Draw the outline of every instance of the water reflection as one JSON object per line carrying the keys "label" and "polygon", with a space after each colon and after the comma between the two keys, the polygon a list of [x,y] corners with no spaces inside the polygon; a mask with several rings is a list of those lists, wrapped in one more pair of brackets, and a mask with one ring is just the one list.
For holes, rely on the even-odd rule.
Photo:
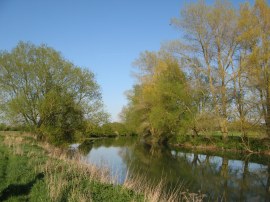
{"label": "water reflection", "polygon": [[92,140],[87,140],[85,141],[81,144],[78,146],[78,150],[79,149],[81,154],[86,155],[89,153],[90,153],[91,150],[93,146],[94,141]]}
{"label": "water reflection", "polygon": [[[130,177],[135,175],[143,175],[147,177],[149,181],[154,183],[158,181],[162,178],[166,178],[166,182],[168,186],[178,186],[180,182],[184,182],[187,187],[192,191],[196,192],[200,191],[207,194],[207,200],[218,199],[221,201],[270,201],[270,161],[269,157],[252,155],[247,156],[232,154],[206,154],[193,153],[188,151],[178,150],[172,150],[168,148],[152,147],[150,145],[144,144],[135,138],[119,138],[117,139],[104,139],[93,142],[87,146],[83,146],[85,153],[86,160],[97,165],[107,165],[110,169],[112,175],[118,174],[120,183],[124,181],[125,177]],[[128,176],[126,175],[128,169]]]}

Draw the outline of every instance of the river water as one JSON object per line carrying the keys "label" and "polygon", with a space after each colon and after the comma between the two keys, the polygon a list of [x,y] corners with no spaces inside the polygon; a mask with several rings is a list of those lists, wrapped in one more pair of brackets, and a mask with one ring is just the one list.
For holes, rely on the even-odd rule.
{"label": "river water", "polygon": [[106,166],[109,168],[111,175],[118,175],[118,183],[123,183],[126,177],[131,176],[143,175],[148,181],[153,183],[157,182],[162,178],[168,186],[177,186],[184,185],[186,189],[192,192],[201,192],[207,195],[206,201],[216,200],[221,201],[270,201],[270,160],[269,156],[235,154],[231,154],[219,152],[213,153],[195,153],[187,150],[167,148],[153,148],[136,138],[108,138],[104,139],[96,140],[92,143],[80,146],[80,149],[83,153],[85,160],[90,163],[100,166]]}

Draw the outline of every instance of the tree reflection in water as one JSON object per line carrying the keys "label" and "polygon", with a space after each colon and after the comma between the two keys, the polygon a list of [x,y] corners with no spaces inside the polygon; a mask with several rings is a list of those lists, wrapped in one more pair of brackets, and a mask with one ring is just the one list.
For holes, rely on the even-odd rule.
{"label": "tree reflection in water", "polygon": [[[106,161],[106,154],[108,161],[113,161],[115,167],[115,161],[123,170],[123,175],[128,171],[128,177],[143,175],[151,183],[156,183],[162,179],[166,179],[165,182],[168,188],[175,186],[179,186],[183,184],[191,191],[196,192],[200,191],[207,194],[207,200],[218,199],[225,201],[269,201],[270,172],[269,157],[253,155],[246,156],[238,154],[231,154],[221,153],[217,154],[209,153],[195,153],[188,151],[178,150],[174,150],[164,147],[155,147],[146,144],[135,138],[120,138],[116,139],[106,139],[95,141],[91,150],[87,157],[90,163],[95,158],[94,155],[101,155]],[[125,176],[119,176],[121,179],[125,179]]]}

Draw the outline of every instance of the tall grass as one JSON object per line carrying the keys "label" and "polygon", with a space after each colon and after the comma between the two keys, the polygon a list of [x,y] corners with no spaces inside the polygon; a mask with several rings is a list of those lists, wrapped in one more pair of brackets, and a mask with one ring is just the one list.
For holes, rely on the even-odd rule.
{"label": "tall grass", "polygon": [[189,190],[184,191],[184,186],[180,183],[177,185],[168,190],[168,188],[165,182],[166,182],[166,178],[162,178],[159,182],[155,183],[150,183],[146,175],[141,175],[131,176],[127,176],[123,185],[125,187],[143,195],[145,200],[145,201],[154,202],[158,201],[171,202],[180,201],[191,202],[189,201],[196,202],[201,202],[207,196],[203,194],[199,192],[200,193],[192,193],[188,191]]}
{"label": "tall grass", "polygon": [[8,148],[12,149],[13,154],[16,155],[22,156],[24,154],[23,150],[22,146],[23,148],[23,139],[22,137],[12,136],[5,136],[3,143],[8,146]]}
{"label": "tall grass", "polygon": [[[66,150],[60,149],[53,146],[47,143],[42,143],[44,144],[40,144],[48,153],[52,157],[56,159],[60,159],[70,166],[66,168],[53,161],[49,161],[46,165],[46,171],[52,179],[50,181],[49,186],[54,188],[54,183],[58,179],[53,179],[57,176],[56,173],[60,174],[62,176],[70,175],[74,175],[73,172],[76,172],[76,175],[83,179],[93,180],[97,180],[103,183],[117,184],[117,176],[111,176],[109,170],[106,166],[99,167],[85,162],[79,152],[76,152],[71,159],[70,156]],[[144,200],[143,201],[155,202],[158,201],[170,202],[179,201],[188,201],[199,202],[204,200],[205,195],[201,193],[191,193],[188,191],[184,191],[184,187],[180,184],[174,188],[173,188],[168,191],[165,184],[165,178],[160,180],[158,183],[151,183],[147,180],[147,176],[141,175],[133,176],[129,176],[127,172],[127,177],[122,185],[123,187],[134,191],[139,194],[143,196]],[[62,184],[61,188],[59,187],[59,192],[66,187],[66,182],[60,180],[60,184],[58,180],[58,185]],[[54,189],[52,194],[52,198],[58,198],[53,196],[57,193]],[[73,195],[76,196],[80,195],[73,189]],[[78,183],[76,180],[74,183]]]}
{"label": "tall grass", "polygon": [[[147,179],[147,177],[142,175],[132,176],[127,175],[127,177],[122,185],[117,185],[117,176],[111,176],[109,170],[106,166],[100,167],[86,163],[85,161],[79,153],[75,153],[72,158],[67,150],[55,147],[47,143],[41,142],[37,142],[31,135],[26,133],[22,134],[14,133],[13,135],[9,134],[4,136],[3,144],[12,150],[14,155],[24,155],[31,159],[29,163],[34,165],[35,173],[44,173],[44,180],[49,197],[51,201],[103,201],[109,199],[112,201],[147,201],[151,202],[162,201],[170,202],[175,201],[191,201],[198,202],[203,201],[205,195],[198,193],[191,193],[188,191],[183,191],[184,187],[180,185],[168,191],[165,186],[165,179],[161,180],[157,183],[150,183]],[[32,146],[32,149],[24,149],[26,143]],[[38,153],[34,148],[34,146],[41,148]],[[44,162],[40,161],[41,158],[45,158]]]}

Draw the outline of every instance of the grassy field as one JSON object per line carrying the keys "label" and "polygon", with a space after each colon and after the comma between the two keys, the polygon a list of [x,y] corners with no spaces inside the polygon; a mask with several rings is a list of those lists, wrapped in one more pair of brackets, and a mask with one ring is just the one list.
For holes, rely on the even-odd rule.
{"label": "grassy field", "polygon": [[122,202],[131,201],[202,201],[203,196],[197,194],[184,192],[181,194],[180,190],[170,193],[163,193],[162,182],[158,185],[149,185],[145,180],[143,181],[138,175],[136,179],[127,179],[123,185],[116,185],[111,177],[109,177],[107,168],[101,169],[91,165],[87,164],[80,160],[80,156],[78,155],[71,159],[66,151],[62,149],[54,147],[46,143],[37,142],[31,134],[16,132],[0,132],[0,201],[81,201],[124,201]]}

